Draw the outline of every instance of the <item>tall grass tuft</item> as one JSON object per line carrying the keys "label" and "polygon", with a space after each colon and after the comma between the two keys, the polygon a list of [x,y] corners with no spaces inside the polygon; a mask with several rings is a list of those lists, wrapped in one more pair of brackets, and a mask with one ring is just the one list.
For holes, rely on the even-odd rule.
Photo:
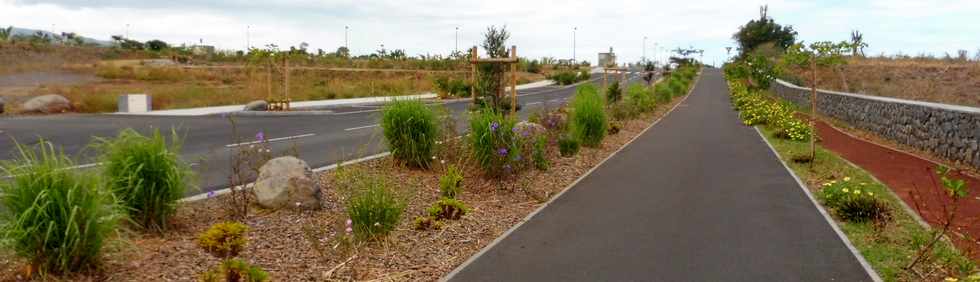
{"label": "tall grass tuft", "polygon": [[521,140],[516,136],[514,128],[516,124],[515,118],[505,116],[500,112],[488,109],[471,113],[470,118],[469,146],[474,158],[488,176],[493,177],[501,177],[509,175],[520,168],[522,151]]}
{"label": "tall grass tuft", "polygon": [[146,229],[163,230],[167,228],[169,218],[175,213],[178,201],[183,197],[192,174],[189,166],[180,160],[179,154],[182,141],[175,131],[172,132],[169,145],[163,134],[156,130],[149,136],[145,136],[131,129],[127,129],[120,132],[116,138],[98,139],[94,146],[101,152],[101,161],[105,164],[104,173],[107,187],[114,193],[135,223]]}
{"label": "tall grass tuft", "polygon": [[0,181],[0,203],[3,220],[0,244],[4,245],[29,260],[33,268],[42,273],[63,273],[89,269],[97,266],[106,239],[113,235],[122,216],[111,193],[102,189],[98,175],[68,168],[74,165],[72,161],[48,142],[42,140],[34,149],[18,145],[19,155],[17,160],[0,162],[3,175],[11,175],[10,181]]}
{"label": "tall grass tuft", "polygon": [[393,156],[397,159],[415,167],[428,168],[435,149],[435,144],[439,129],[434,111],[418,100],[403,100],[390,102],[384,106],[381,126],[384,131],[384,136]]}
{"label": "tall grass tuft", "polygon": [[352,188],[347,204],[347,213],[352,223],[354,234],[360,238],[371,239],[386,235],[396,227],[406,206],[404,202],[391,187],[390,180],[380,175],[360,174],[351,180]]}
{"label": "tall grass tuft", "polygon": [[571,104],[570,130],[573,136],[580,141],[583,145],[592,147],[599,146],[607,133],[608,125],[605,110],[605,105],[602,95],[601,97],[593,84],[587,84],[578,88],[577,92]]}

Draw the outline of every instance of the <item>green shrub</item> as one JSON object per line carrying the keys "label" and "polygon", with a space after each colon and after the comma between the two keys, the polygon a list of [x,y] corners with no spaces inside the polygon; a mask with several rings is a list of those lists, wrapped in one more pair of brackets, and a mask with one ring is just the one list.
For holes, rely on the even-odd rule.
{"label": "green shrub", "polygon": [[198,246],[213,256],[220,258],[228,258],[238,256],[245,248],[247,244],[247,240],[246,235],[248,231],[248,226],[237,222],[221,222],[213,225],[198,237],[197,242]]}
{"label": "green shrub", "polygon": [[456,198],[460,193],[462,189],[461,185],[463,180],[463,175],[459,168],[454,165],[450,165],[447,169],[446,174],[440,177],[440,191],[443,197],[450,198]]}
{"label": "green shrub", "polygon": [[673,97],[677,97],[686,94],[687,90],[687,85],[685,81],[681,78],[677,77],[671,77],[667,82]]}
{"label": "green shrub", "polygon": [[428,215],[437,219],[438,220],[446,219],[453,220],[458,220],[469,211],[469,210],[463,202],[458,199],[442,198],[432,206],[427,209]]}
{"label": "green shrub", "polygon": [[385,235],[394,229],[400,220],[405,207],[403,200],[390,188],[389,180],[377,175],[366,177],[362,179],[358,179],[347,203],[347,213],[352,222],[354,233],[362,238],[370,239]]}
{"label": "green shrub", "polygon": [[439,127],[436,121],[436,116],[433,110],[426,106],[421,100],[400,100],[387,103],[382,110],[382,119],[381,126],[384,131],[384,136],[393,157],[415,167],[428,168],[432,159]]}
{"label": "green shrub", "polygon": [[71,169],[73,162],[50,143],[42,140],[34,149],[18,145],[18,160],[0,162],[0,174],[11,175],[10,179],[0,181],[0,213],[4,215],[0,243],[31,262],[32,267],[43,273],[51,272],[62,273],[87,269],[95,266],[102,253],[102,248],[107,238],[113,235],[122,216],[111,193],[102,189],[97,174]]}
{"label": "green shrub", "polygon": [[535,168],[543,171],[548,169],[550,165],[550,162],[547,157],[547,151],[548,139],[544,136],[539,136],[534,142],[532,158]]}
{"label": "green shrub", "polygon": [[188,165],[181,161],[179,155],[182,140],[173,131],[169,146],[165,137],[157,129],[149,136],[144,136],[131,129],[127,129],[120,132],[117,137],[108,139],[98,139],[95,145],[101,153],[101,160],[105,165],[103,171],[108,187],[127,210],[131,219],[144,228],[166,229],[169,218],[175,213],[178,201],[184,196],[191,171]]}
{"label": "green shrub", "polygon": [[558,141],[559,150],[561,156],[565,157],[569,157],[573,156],[578,153],[579,149],[580,149],[580,145],[579,141],[575,138],[570,136],[562,136]]}
{"label": "green shrub", "polygon": [[270,280],[267,273],[261,269],[251,265],[244,261],[236,259],[229,259],[224,261],[216,268],[204,273],[201,277],[201,281],[206,282],[264,282]]}
{"label": "green shrub", "polygon": [[610,104],[619,102],[622,98],[622,91],[619,81],[616,81],[609,85],[610,86],[606,90],[606,102]]}
{"label": "green shrub", "polygon": [[589,79],[590,76],[588,72],[582,71],[574,71],[566,70],[552,74],[548,78],[555,81],[559,85],[569,85],[585,80]]}
{"label": "green shrub", "polygon": [[593,85],[588,84],[578,88],[577,92],[571,104],[571,113],[569,125],[571,132],[575,138],[581,141],[582,145],[593,147],[600,145],[607,133],[608,125],[605,113],[605,105],[603,99]]}
{"label": "green shrub", "polygon": [[655,109],[657,103],[650,88],[642,86],[643,85],[633,84],[627,90],[625,100],[628,105],[634,110],[633,115],[637,114],[640,112],[646,112]]}
{"label": "green shrub", "polygon": [[433,84],[438,91],[441,97],[460,97],[469,96],[471,88],[469,82],[464,79],[460,78],[442,77],[438,77],[434,79]]}
{"label": "green shrub", "polygon": [[669,87],[666,83],[661,82],[654,86],[654,98],[657,104],[664,104],[668,103],[673,99],[673,95]]}
{"label": "green shrub", "polygon": [[871,221],[877,224],[884,224],[891,220],[892,216],[890,207],[885,201],[880,199],[873,193],[863,188],[864,184],[856,184],[851,182],[849,178],[845,177],[842,181],[832,181],[824,184],[818,194],[818,198],[838,216],[843,220],[853,222],[864,222]]}
{"label": "green shrub", "polygon": [[470,150],[474,158],[488,176],[495,177],[501,177],[517,171],[521,166],[523,158],[521,140],[514,131],[516,120],[511,117],[506,117],[499,112],[487,109],[471,113],[470,120],[470,131],[469,140]]}

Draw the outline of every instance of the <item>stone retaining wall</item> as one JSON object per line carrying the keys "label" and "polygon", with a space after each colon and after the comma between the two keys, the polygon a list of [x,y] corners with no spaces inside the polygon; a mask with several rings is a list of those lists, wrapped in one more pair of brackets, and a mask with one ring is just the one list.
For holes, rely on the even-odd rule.
{"label": "stone retaining wall", "polygon": [[[838,119],[854,127],[875,133],[881,137],[925,151],[930,152],[936,156],[980,169],[980,151],[977,146],[980,141],[980,108],[924,102],[823,90],[818,89],[817,107],[820,114]],[[779,97],[808,109],[810,105],[810,89],[797,86],[777,79],[771,86],[772,92]]]}

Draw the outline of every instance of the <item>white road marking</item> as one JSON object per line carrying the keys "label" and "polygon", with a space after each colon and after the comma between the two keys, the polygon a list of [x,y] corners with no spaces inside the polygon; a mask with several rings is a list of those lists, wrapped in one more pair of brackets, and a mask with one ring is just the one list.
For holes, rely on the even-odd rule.
{"label": "white road marking", "polygon": [[257,144],[265,142],[275,142],[301,138],[313,136],[317,134],[311,133],[307,134],[283,137],[268,139],[264,141],[255,141],[232,144],[225,145],[226,148],[231,148],[240,146]]}
{"label": "white road marking", "polygon": [[527,103],[526,106],[537,105],[537,104],[541,104],[543,102],[530,102],[532,103]]}
{"label": "white road marking", "polygon": [[344,129],[346,131],[350,131],[362,129],[377,127],[380,125],[378,124],[372,124],[374,125],[370,125],[364,126],[356,127]]}

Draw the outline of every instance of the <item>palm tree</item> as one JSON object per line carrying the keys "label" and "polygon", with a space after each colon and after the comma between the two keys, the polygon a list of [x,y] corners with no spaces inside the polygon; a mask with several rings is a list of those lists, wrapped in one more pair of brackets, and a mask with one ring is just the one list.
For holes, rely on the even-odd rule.
{"label": "palm tree", "polygon": [[8,41],[12,36],[13,28],[12,26],[8,26],[8,27],[4,29],[0,29],[0,42],[4,41]]}
{"label": "palm tree", "polygon": [[851,34],[852,54],[854,56],[864,56],[863,49],[868,46],[863,40],[863,34],[857,30],[853,30]]}

